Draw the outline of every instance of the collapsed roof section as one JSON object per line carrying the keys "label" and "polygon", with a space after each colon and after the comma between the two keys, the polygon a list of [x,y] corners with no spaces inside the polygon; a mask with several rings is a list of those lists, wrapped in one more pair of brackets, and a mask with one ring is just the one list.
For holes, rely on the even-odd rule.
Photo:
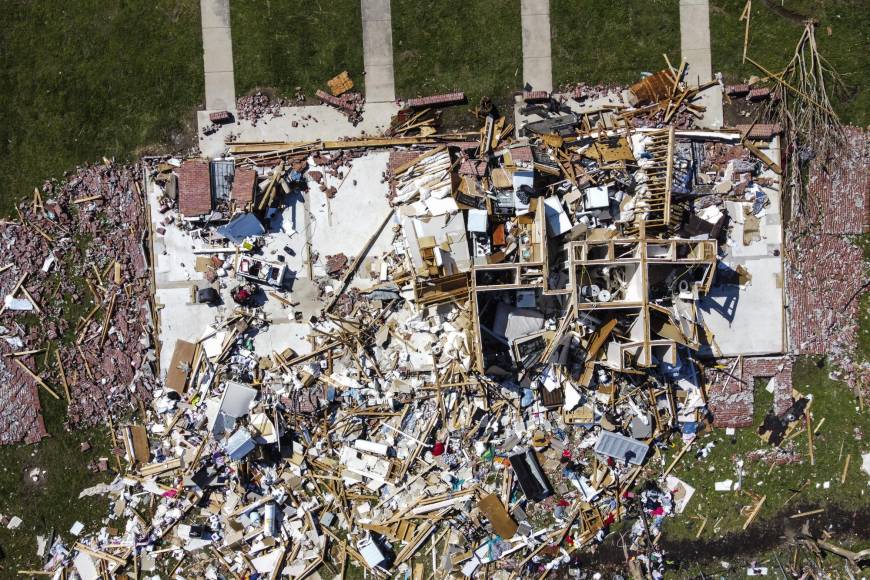
{"label": "collapsed roof section", "polygon": [[[679,364],[679,350],[716,352],[715,342],[698,309],[698,300],[710,290],[717,267],[719,247],[727,214],[704,211],[697,201],[710,192],[709,177],[698,175],[705,144],[716,143],[726,146],[740,138],[735,132],[677,131],[673,128],[575,131],[570,137],[546,134],[497,147],[486,124],[477,150],[444,144],[412,157],[393,170],[394,201],[399,212],[406,251],[416,276],[415,295],[422,305],[469,297],[473,306],[475,360],[478,372],[499,376],[529,372],[542,363],[565,360],[570,337],[582,344],[588,361],[580,384],[588,386],[596,367],[628,372]],[[588,349],[592,335],[600,342],[592,353]]]}

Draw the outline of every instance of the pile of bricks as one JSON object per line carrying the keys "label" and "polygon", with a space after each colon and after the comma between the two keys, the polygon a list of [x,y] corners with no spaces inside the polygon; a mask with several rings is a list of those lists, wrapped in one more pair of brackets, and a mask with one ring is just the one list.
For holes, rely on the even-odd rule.
{"label": "pile of bricks", "polygon": [[793,403],[792,394],[792,360],[787,357],[756,357],[758,358],[723,359],[719,361],[727,370],[708,369],[706,374],[708,405],[714,418],[714,427],[749,427],[753,425],[754,391],[756,381],[762,379],[774,379],[774,412],[778,417],[785,413]]}
{"label": "pile of bricks", "polygon": [[738,124],[736,127],[745,137],[751,140],[768,140],[782,132],[780,123],[762,124],[758,124],[746,125]]}
{"label": "pile of bricks", "polygon": [[860,297],[870,282],[862,251],[847,235],[867,231],[870,194],[866,169],[868,161],[868,137],[864,130],[851,128],[847,130],[843,152],[828,168],[816,161],[811,167],[809,187],[803,214],[793,221],[786,237],[786,288],[790,301],[788,307],[791,348],[796,354],[827,355],[838,369],[833,374],[847,382],[855,391],[870,395],[870,365],[856,361],[854,354],[858,330]]}
{"label": "pile of bricks", "polygon": [[[156,360],[151,334],[153,306],[150,302],[150,272],[144,243],[147,233],[145,202],[140,190],[141,174],[138,166],[123,166],[107,163],[77,169],[62,180],[46,182],[40,190],[40,198],[18,204],[18,220],[0,225],[0,242],[11,266],[0,274],[0,289],[4,296],[11,294],[20,279],[37,309],[34,316],[8,309],[0,315],[0,324],[5,330],[4,341],[18,352],[47,349],[39,355],[40,378],[64,399],[69,391],[67,424],[71,427],[103,423],[109,413],[139,397],[147,399],[156,380],[150,363]],[[32,381],[13,373],[0,395],[0,403],[10,411],[0,416],[0,442],[32,441],[45,435],[39,412],[39,399]],[[19,366],[7,358],[2,365],[7,372]],[[82,308],[79,316],[70,316],[69,308]],[[36,371],[36,360],[27,368]]]}
{"label": "pile of bricks", "polygon": [[549,99],[549,93],[546,91],[539,90],[537,91],[525,91],[523,94],[523,99],[525,103],[544,102]]}
{"label": "pile of bricks", "polygon": [[739,97],[746,96],[750,90],[750,86],[747,84],[735,84],[733,85],[728,85],[725,87],[725,91],[728,96],[735,97]]}
{"label": "pile of bricks", "polygon": [[751,101],[760,101],[768,99],[771,97],[772,91],[769,87],[761,87],[759,88],[755,88],[750,90],[747,95],[747,99]]}
{"label": "pile of bricks", "polygon": [[865,391],[870,384],[870,369],[854,361],[852,355],[857,339],[860,295],[868,283],[867,272],[862,250],[845,237],[813,234],[800,237],[790,233],[786,242],[790,259],[787,265],[786,276],[789,300],[789,329],[792,349],[796,354],[828,355],[840,369],[849,383],[856,387],[863,384]]}
{"label": "pile of bricks", "polygon": [[717,383],[710,384],[707,390],[708,407],[714,418],[713,423],[715,427],[724,428],[728,427],[739,428],[751,427],[753,423],[754,395],[753,384],[744,382],[736,378],[725,377]]}
{"label": "pile of bricks", "polygon": [[809,179],[805,208],[808,223],[814,226],[814,231],[821,234],[840,235],[857,235],[870,231],[870,157],[870,133],[858,128],[851,127],[846,129],[842,153],[835,158],[829,166],[823,166],[819,163],[813,164]]}
{"label": "pile of bricks", "polygon": [[273,101],[268,95],[258,92],[253,95],[244,96],[238,99],[236,104],[237,112],[239,119],[249,120],[254,127],[259,120],[265,117],[274,117],[281,116],[281,108],[283,105],[283,101]]}
{"label": "pile of bricks", "polygon": [[225,110],[213,112],[209,114],[209,119],[212,123],[216,123],[221,124],[231,122],[233,118],[232,114],[228,111]]}
{"label": "pile of bricks", "polygon": [[354,92],[347,92],[338,97],[329,94],[321,90],[317,90],[316,97],[324,103],[334,107],[347,116],[348,120],[355,126],[362,120],[362,115],[364,104],[364,98],[360,93]]}
{"label": "pile of bricks", "polygon": [[407,99],[407,105],[412,108],[444,107],[461,104],[466,102],[466,97],[464,92],[455,92],[429,96],[416,98]]}
{"label": "pile of bricks", "polygon": [[559,87],[558,93],[569,97],[575,100],[580,101],[588,99],[595,99],[607,96],[613,92],[620,92],[628,87],[600,84],[590,84],[579,82],[565,84]]}
{"label": "pile of bricks", "polygon": [[[10,357],[14,349],[3,339],[0,343],[0,400],[3,404],[0,408],[0,444],[28,443],[36,443],[48,435],[40,410],[38,384]],[[33,368],[33,357],[19,357],[18,360],[29,368]]]}

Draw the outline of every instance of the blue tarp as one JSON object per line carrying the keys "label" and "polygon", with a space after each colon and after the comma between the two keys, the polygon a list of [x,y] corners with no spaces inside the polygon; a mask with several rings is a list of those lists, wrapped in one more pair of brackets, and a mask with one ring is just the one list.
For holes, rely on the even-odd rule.
{"label": "blue tarp", "polygon": [[250,213],[243,213],[236,217],[226,224],[217,228],[217,233],[230,240],[232,243],[239,244],[247,237],[265,235],[265,229],[257,217]]}

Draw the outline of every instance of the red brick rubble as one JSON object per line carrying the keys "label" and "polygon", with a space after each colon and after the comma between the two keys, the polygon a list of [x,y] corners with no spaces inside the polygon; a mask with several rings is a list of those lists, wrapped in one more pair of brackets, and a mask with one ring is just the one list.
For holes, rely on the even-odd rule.
{"label": "red brick rubble", "polygon": [[790,341],[792,350],[795,354],[828,355],[837,370],[832,375],[845,381],[855,390],[870,395],[870,365],[856,361],[854,354],[858,333],[860,297],[870,283],[867,264],[864,260],[862,251],[848,236],[868,231],[870,200],[868,169],[870,165],[870,144],[867,133],[861,129],[849,128],[846,135],[846,145],[841,155],[826,170],[817,162],[811,168],[808,192],[803,214],[790,222],[786,238],[786,282]]}

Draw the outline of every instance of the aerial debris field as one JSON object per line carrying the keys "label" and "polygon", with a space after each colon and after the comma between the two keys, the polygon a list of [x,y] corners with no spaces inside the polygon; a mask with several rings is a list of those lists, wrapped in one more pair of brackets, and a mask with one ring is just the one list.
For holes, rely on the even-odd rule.
{"label": "aerial debris field", "polygon": [[[713,433],[756,430],[755,458],[772,465],[815,461],[815,442],[825,418],[814,416],[814,396],[792,381],[795,354],[827,355],[862,406],[870,371],[855,355],[859,297],[868,284],[867,263],[851,237],[869,232],[868,137],[862,129],[840,127],[826,136],[839,153],[825,163],[811,162],[803,178],[792,151],[797,127],[771,117],[717,130],[703,126],[702,93],[714,90],[762,109],[783,99],[783,85],[691,84],[681,67],[668,67],[624,88],[574,85],[564,92],[518,91],[513,111],[501,110],[488,99],[469,104],[462,91],[403,100],[380,135],[363,134],[367,104],[346,72],[328,82],[319,106],[282,107],[260,94],[243,98],[235,111],[209,111],[199,131],[208,153],[146,157],[133,166],[104,161],[43,184],[0,229],[6,257],[0,266],[3,396],[1,443],[36,442],[46,436],[38,395],[67,401],[70,428],[103,423],[110,429],[115,453],[96,462],[114,478],[74,494],[105,496],[109,503],[101,526],[47,531],[37,539],[40,569],[22,572],[62,578],[145,577],[149,578],[410,577],[538,577],[596,566],[587,557],[619,528],[628,571],[636,578],[661,578],[667,556],[659,541],[667,519],[686,517],[698,490],[681,472],[683,457],[728,453],[709,444]],[[748,496],[742,530],[756,522],[768,498],[746,490],[742,457],[714,490]],[[847,456],[834,482],[870,478],[870,448]],[[447,107],[471,107],[477,127],[462,133],[441,125]],[[760,425],[755,420],[756,382],[763,381],[774,402]],[[862,557],[819,537],[805,540],[856,565]],[[796,178],[808,179],[806,197],[788,194]],[[335,125],[348,128],[348,136],[322,137]],[[807,457],[794,450],[795,438],[807,439]],[[307,135],[311,138],[269,139],[261,135]]]}

